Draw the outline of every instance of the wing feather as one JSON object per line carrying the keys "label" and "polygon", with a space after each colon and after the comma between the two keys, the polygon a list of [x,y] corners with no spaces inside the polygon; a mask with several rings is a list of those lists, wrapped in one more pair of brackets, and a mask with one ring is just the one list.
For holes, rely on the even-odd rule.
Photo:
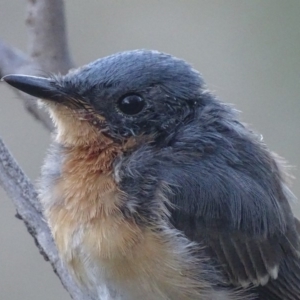
{"label": "wing feather", "polygon": [[[203,161],[190,166],[186,169],[171,170],[172,178],[168,175],[172,193],[169,197],[176,208],[172,211],[172,221],[175,227],[181,230],[191,239],[207,246],[207,250],[210,256],[215,257],[218,265],[225,273],[230,284],[237,286],[249,287],[254,286],[258,287],[260,295],[266,294],[266,300],[273,299],[290,300],[300,299],[300,261],[299,257],[300,247],[299,221],[294,218],[288,202],[288,195],[293,195],[285,185],[274,161],[272,171],[262,173],[265,177],[254,176],[249,173],[244,173],[241,168],[234,168],[228,165],[225,173],[224,166],[210,163],[208,167]],[[294,263],[288,261],[289,256],[293,259]],[[188,189],[181,189],[182,186],[188,186]],[[268,163],[273,162],[270,157]],[[192,178],[189,174],[193,174]]]}

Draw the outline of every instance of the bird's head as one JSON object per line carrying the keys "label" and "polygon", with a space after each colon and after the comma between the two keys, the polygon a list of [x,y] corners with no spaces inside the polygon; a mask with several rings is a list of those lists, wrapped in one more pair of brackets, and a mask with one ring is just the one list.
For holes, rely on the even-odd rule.
{"label": "bird's head", "polygon": [[85,66],[71,71],[65,76],[54,76],[47,78],[22,75],[7,75],[2,79],[19,90],[41,99],[50,110],[53,119],[56,126],[60,142],[79,143],[84,140],[97,138],[97,134],[104,134],[120,141],[130,137],[145,135],[157,135],[170,131],[190,117],[197,108],[203,105],[202,93],[204,85],[199,73],[184,61],[156,51],[136,50],[115,54],[95,61]]}

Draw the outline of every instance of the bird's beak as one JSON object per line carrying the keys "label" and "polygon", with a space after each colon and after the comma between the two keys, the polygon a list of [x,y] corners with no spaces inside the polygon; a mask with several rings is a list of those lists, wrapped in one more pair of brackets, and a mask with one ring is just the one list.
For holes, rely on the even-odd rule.
{"label": "bird's beak", "polygon": [[35,97],[43,99],[51,100],[57,102],[61,102],[63,99],[63,93],[59,90],[57,86],[53,80],[47,78],[31,76],[23,75],[6,75],[0,80],[6,82],[13,87],[18,89],[23,92]]}

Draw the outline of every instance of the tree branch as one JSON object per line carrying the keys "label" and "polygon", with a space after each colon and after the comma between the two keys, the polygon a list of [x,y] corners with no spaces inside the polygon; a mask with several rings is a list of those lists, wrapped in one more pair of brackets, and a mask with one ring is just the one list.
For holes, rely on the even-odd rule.
{"label": "tree branch", "polygon": [[[0,40],[0,77],[4,76],[8,74],[15,73],[33,75],[40,75],[41,72],[46,73],[52,72],[65,74],[72,66],[72,62],[70,58],[66,36],[63,0],[28,0],[27,14],[26,23],[28,31],[28,44],[29,54],[27,55]],[[17,210],[17,217],[23,220],[29,232],[33,237],[42,255],[51,263],[54,270],[73,299],[78,300],[92,300],[91,296],[81,291],[70,276],[60,259],[49,229],[43,217],[41,206],[37,198],[37,194],[34,188],[8,151],[0,138],[0,183],[9,196],[12,200]],[[20,97],[23,101],[27,110],[39,120],[50,130],[54,127],[47,114],[38,108],[37,101],[21,92],[17,92]],[[103,299],[108,299],[109,295],[104,291]]]}
{"label": "tree branch", "polygon": [[32,59],[43,71],[66,74],[73,65],[69,52],[66,31],[64,12],[64,5],[62,0],[28,0],[26,24],[28,33],[28,48],[29,54]]}
{"label": "tree branch", "polygon": [[[72,61],[70,57],[66,35],[63,0],[28,0],[26,22],[28,34],[28,55],[0,40],[0,77],[14,73],[32,75],[42,75],[52,73],[58,73],[65,74],[73,65]],[[31,97],[20,92],[16,92],[23,102],[27,110],[49,130],[53,130],[53,125],[47,113],[39,108],[36,101]]]}
{"label": "tree branch", "polygon": [[[8,74],[18,73],[21,74],[35,74],[37,69],[39,69],[36,63],[32,60],[25,54],[19,50],[6,43],[0,39],[0,78]],[[43,110],[38,107],[36,99],[18,91],[14,90],[23,101],[25,108],[39,121],[49,130],[53,130],[53,125],[47,113]]]}
{"label": "tree branch", "polygon": [[4,189],[12,200],[16,208],[18,218],[23,220],[29,232],[33,237],[39,250],[46,260],[49,260],[55,272],[58,276],[64,286],[68,291],[73,299],[78,300],[92,300],[91,296],[83,295],[66,270],[58,256],[57,250],[48,227],[43,217],[41,210],[41,206],[37,198],[37,195],[34,188],[9,152],[0,137],[0,182]]}
{"label": "tree branch", "polygon": [[2,77],[5,75],[13,73],[22,68],[23,66],[28,64],[28,57],[24,53],[17,49],[9,45],[2,40],[0,38],[0,77]]}

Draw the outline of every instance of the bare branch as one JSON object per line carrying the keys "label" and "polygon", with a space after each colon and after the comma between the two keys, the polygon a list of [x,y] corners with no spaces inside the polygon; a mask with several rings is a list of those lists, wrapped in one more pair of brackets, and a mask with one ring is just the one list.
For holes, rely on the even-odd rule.
{"label": "bare branch", "polygon": [[[0,40],[0,76],[15,73],[33,75],[39,75],[43,73],[55,72],[66,73],[72,66],[67,44],[64,15],[64,8],[62,0],[28,0],[28,15],[26,21],[28,29],[28,40],[29,56]],[[0,140],[0,183],[13,201],[17,211],[17,217],[23,220],[29,232],[33,237],[42,255],[52,264],[54,271],[59,277],[63,285],[68,291],[73,299],[78,300],[93,300],[87,293],[83,293],[74,282],[60,260],[53,240],[49,229],[43,217],[40,204],[33,186],[9,153],[1,139]],[[42,110],[38,109],[36,100],[21,92],[17,92],[20,97],[24,101],[26,108],[50,130],[53,128],[52,122],[46,113]],[[107,299],[108,295],[103,288],[104,298]]]}
{"label": "bare branch", "polygon": [[26,176],[17,164],[0,138],[0,182],[3,187],[12,200],[17,210],[17,216],[23,220],[29,232],[33,237],[41,253],[45,259],[50,261],[56,274],[58,275],[63,285],[69,292],[72,298],[76,300],[93,300],[90,296],[81,294],[82,293],[72,279],[60,260],[54,243],[47,225],[43,218],[41,211],[41,206],[37,198],[37,195],[32,185]]}
{"label": "bare branch", "polygon": [[34,61],[40,66],[41,70],[49,72],[58,72],[65,74],[73,65],[70,58],[66,33],[66,30],[64,14],[64,4],[62,0],[28,0],[27,18],[26,21],[28,32],[28,42],[29,54]]}
{"label": "bare branch", "polygon": [[[6,43],[0,39],[0,78],[8,74],[18,73],[25,74],[34,74],[39,69],[34,62],[27,57],[24,53],[17,49]],[[24,104],[27,110],[49,130],[53,130],[53,124],[47,113],[43,110],[38,107],[36,99],[25,94],[15,90],[19,97],[23,99]]]}
{"label": "bare branch", "polygon": [[49,116],[49,115],[45,110],[40,108],[37,102],[37,99],[28,95],[25,94],[19,91],[15,91],[22,99],[26,108],[31,115],[37,120],[41,122],[44,126],[44,127],[50,131],[54,130],[54,126],[52,121]]}
{"label": "bare branch", "polygon": [[4,76],[5,75],[17,72],[17,71],[23,67],[23,66],[28,64],[28,57],[18,49],[14,48],[6,43],[0,39],[0,77]]}
{"label": "bare branch", "polygon": [[[62,0],[28,0],[26,24],[28,31],[28,42],[29,56],[0,40],[0,77],[10,74],[15,73],[31,75],[45,75],[53,72],[58,73],[65,74],[73,65],[70,58],[66,34],[64,14],[64,5]],[[27,110],[49,130],[53,130],[53,125],[47,113],[38,107],[37,102],[34,98],[28,96],[23,93],[17,92],[21,99],[22,99]]]}

